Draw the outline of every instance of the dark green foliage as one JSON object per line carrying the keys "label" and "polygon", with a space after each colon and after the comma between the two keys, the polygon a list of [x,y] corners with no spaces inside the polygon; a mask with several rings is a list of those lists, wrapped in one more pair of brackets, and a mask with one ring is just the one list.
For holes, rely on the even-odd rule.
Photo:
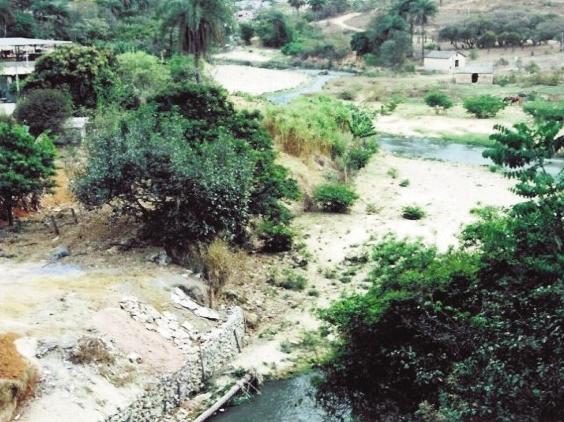
{"label": "dark green foliage", "polygon": [[313,197],[320,209],[326,212],[342,213],[346,213],[358,198],[358,195],[349,187],[345,185],[336,183],[327,183],[316,188]]}
{"label": "dark green foliage", "polygon": [[437,114],[441,111],[445,111],[452,108],[453,104],[452,100],[445,94],[440,92],[431,92],[426,95],[424,100],[426,104],[430,107],[434,108]]}
{"label": "dark green foliage", "polygon": [[289,269],[285,269],[281,272],[274,272],[268,281],[269,283],[282,288],[289,290],[304,290],[307,284],[307,280],[302,274]]}
{"label": "dark green foliage", "polygon": [[283,12],[273,9],[261,13],[257,19],[255,30],[264,45],[268,47],[280,48],[293,40],[293,30],[287,17]]}
{"label": "dark green foliage", "polygon": [[557,101],[553,102],[543,101],[531,101],[524,104],[523,109],[524,111],[532,116],[537,120],[546,120],[564,122],[564,101]]}
{"label": "dark green foliage", "polygon": [[275,223],[287,221],[290,215],[280,199],[298,197],[296,182],[287,178],[287,171],[274,163],[275,157],[271,139],[262,128],[259,114],[234,111],[223,90],[212,86],[188,83],[168,87],[145,106],[139,109],[120,113],[112,109],[98,118],[91,136],[86,143],[88,162],[74,182],[74,192],[85,205],[95,207],[110,203],[119,211],[142,219],[148,236],[179,248],[187,247],[192,240],[209,241],[220,234],[236,241],[244,240],[247,223],[252,215],[263,216]]}
{"label": "dark green foliage", "polygon": [[250,23],[242,22],[239,26],[239,30],[241,38],[244,41],[245,45],[250,45],[251,41],[255,34],[255,30],[253,25]]}
{"label": "dark green foliage", "polygon": [[54,185],[52,178],[55,172],[55,150],[52,143],[46,136],[36,139],[32,136],[22,127],[11,122],[0,121],[0,215],[8,221],[10,225],[13,223],[12,210],[15,206],[27,209],[36,209],[42,194],[49,191]]}
{"label": "dark green foliage", "polygon": [[24,97],[19,100],[16,108],[14,114],[17,121],[28,126],[31,134],[36,137],[42,133],[48,131],[54,134],[59,134],[65,121],[71,116],[72,110],[72,106],[70,100],[66,94],[60,91],[52,89],[38,89],[27,93]]}
{"label": "dark green foliage", "polygon": [[504,212],[489,208],[477,211],[480,220],[466,228],[461,236],[462,246],[443,253],[417,242],[388,238],[374,247],[370,277],[374,284],[366,294],[358,294],[339,301],[321,315],[338,336],[333,359],[324,366],[325,380],[320,389],[320,400],[337,414],[348,406],[359,420],[514,421],[559,420],[562,400],[564,337],[561,324],[564,308],[563,210],[564,202],[562,172],[553,176],[544,169],[544,162],[564,147],[564,140],[557,135],[562,128],[562,122],[546,122],[532,128],[522,124],[511,130],[498,127],[492,138],[497,142],[485,155],[507,170],[506,174],[518,181],[514,191],[528,200]]}
{"label": "dark green foliage", "polygon": [[69,94],[76,109],[83,107],[88,108],[96,107],[99,95],[101,89],[107,89],[111,87],[114,79],[112,68],[114,61],[113,57],[110,53],[90,47],[76,46],[61,47],[39,59],[36,63],[34,72],[25,80],[24,89],[27,92],[37,89],[57,89],[65,91]]}
{"label": "dark green foliage", "polygon": [[491,118],[496,116],[498,112],[505,108],[507,106],[501,98],[489,95],[482,95],[480,96],[470,97],[464,100],[463,107],[470,113],[474,115],[478,118]]}
{"label": "dark green foliage", "polygon": [[262,223],[259,228],[259,237],[263,244],[263,251],[273,253],[289,251],[292,247],[295,234],[291,228],[286,225],[277,223],[267,220]]}
{"label": "dark green foliage", "polygon": [[425,212],[421,207],[414,205],[410,205],[412,206],[407,206],[403,207],[402,212],[402,216],[404,219],[411,220],[419,220],[425,217]]}
{"label": "dark green foliage", "polygon": [[491,14],[474,16],[461,22],[457,22],[442,28],[439,34],[440,39],[450,42],[455,48],[490,48],[495,46],[504,47],[514,47],[524,45],[528,40],[532,40],[535,45],[559,38],[563,22],[562,18],[554,14],[537,14],[521,11],[498,11]]}

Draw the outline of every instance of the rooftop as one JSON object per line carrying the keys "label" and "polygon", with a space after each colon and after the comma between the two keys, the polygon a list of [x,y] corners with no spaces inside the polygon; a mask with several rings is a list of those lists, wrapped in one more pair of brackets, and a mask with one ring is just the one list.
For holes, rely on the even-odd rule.
{"label": "rooftop", "polygon": [[463,56],[465,55],[457,51],[448,51],[435,50],[428,52],[425,56],[425,58],[438,59],[448,59],[458,54],[459,54]]}
{"label": "rooftop", "polygon": [[31,46],[53,46],[65,44],[70,44],[70,41],[66,41],[52,40],[43,39],[23,38],[15,37],[13,38],[0,38],[0,49],[5,47],[12,48],[10,47]]}

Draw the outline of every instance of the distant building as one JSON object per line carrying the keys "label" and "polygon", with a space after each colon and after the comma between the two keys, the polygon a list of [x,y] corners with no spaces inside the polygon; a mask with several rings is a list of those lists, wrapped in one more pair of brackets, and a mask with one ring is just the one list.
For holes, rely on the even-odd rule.
{"label": "distant building", "polygon": [[35,60],[42,55],[51,51],[59,45],[70,44],[68,41],[44,40],[40,39],[20,38],[0,38],[0,102],[11,102],[16,101],[14,97],[9,91],[9,86],[14,83],[19,84],[19,81],[34,71],[35,65]]}
{"label": "distant building", "polygon": [[493,66],[468,66],[461,69],[455,71],[454,77],[456,84],[493,84],[494,78],[494,70]]}
{"label": "distant building", "polygon": [[434,50],[427,53],[424,58],[424,69],[427,70],[453,73],[457,69],[465,67],[466,63],[466,56],[458,51],[444,51]]}

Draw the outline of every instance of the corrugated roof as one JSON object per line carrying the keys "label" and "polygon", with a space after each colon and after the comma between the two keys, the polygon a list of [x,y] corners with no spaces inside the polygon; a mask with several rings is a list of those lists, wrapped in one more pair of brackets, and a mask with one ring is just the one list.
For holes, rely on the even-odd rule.
{"label": "corrugated roof", "polygon": [[461,53],[456,51],[446,51],[435,50],[428,52],[425,56],[425,58],[438,59],[448,59],[457,54],[459,54],[465,56]]}
{"label": "corrugated roof", "polygon": [[0,38],[0,48],[5,47],[28,46],[49,46],[65,44],[69,44],[72,42],[68,41],[50,40],[43,39],[21,38],[15,37],[13,38]]}
{"label": "corrugated roof", "polygon": [[455,73],[460,74],[472,74],[476,73],[481,74],[493,74],[494,70],[493,66],[489,65],[482,65],[480,66],[476,65],[472,66],[465,66],[464,68],[460,68],[455,71]]}

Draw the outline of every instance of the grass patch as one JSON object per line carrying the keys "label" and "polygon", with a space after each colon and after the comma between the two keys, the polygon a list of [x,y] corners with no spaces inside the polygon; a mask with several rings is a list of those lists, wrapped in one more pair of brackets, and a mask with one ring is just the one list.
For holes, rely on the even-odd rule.
{"label": "grass patch", "polygon": [[407,206],[403,207],[402,212],[402,216],[404,219],[411,220],[419,220],[425,217],[426,215],[425,211],[420,207],[415,205],[409,205],[411,206]]}
{"label": "grass patch", "polygon": [[490,139],[488,134],[469,133],[462,135],[446,134],[442,134],[440,138],[442,141],[470,145],[490,147],[495,143]]}

